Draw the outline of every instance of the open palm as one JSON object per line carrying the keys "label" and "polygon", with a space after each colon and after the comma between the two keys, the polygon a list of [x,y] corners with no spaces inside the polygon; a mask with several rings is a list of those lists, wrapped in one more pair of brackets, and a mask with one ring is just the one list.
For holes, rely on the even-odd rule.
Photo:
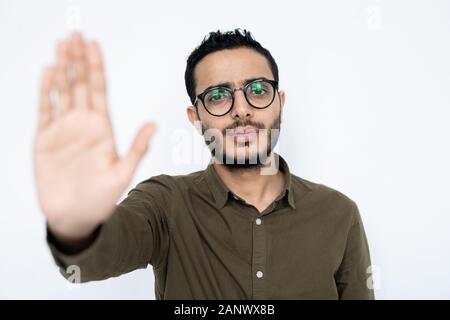
{"label": "open palm", "polygon": [[53,231],[66,237],[76,238],[86,236],[111,215],[118,199],[130,182],[137,166],[148,148],[148,142],[154,131],[154,125],[150,123],[143,126],[137,134],[127,154],[122,158],[117,155],[113,133],[107,107],[105,80],[101,55],[99,47],[96,43],[86,43],[79,34],[74,34],[70,40],[61,42],[58,46],[58,57],[56,65],[47,68],[44,72],[41,87],[41,98],[38,123],[34,146],[34,159],[35,175],[40,205]]}

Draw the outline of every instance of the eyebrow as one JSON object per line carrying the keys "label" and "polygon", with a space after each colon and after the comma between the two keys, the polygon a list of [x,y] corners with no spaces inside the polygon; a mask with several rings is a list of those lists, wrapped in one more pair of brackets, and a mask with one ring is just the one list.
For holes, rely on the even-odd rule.
{"label": "eyebrow", "polygon": [[[212,85],[203,90],[202,92],[205,92],[210,89],[220,87],[226,87],[231,89],[232,85],[232,83],[230,82],[222,82],[224,83],[220,83]],[[257,77],[243,80],[242,82],[241,80],[242,86],[248,85],[247,84],[252,82],[256,80],[271,80],[263,76],[260,77]]]}

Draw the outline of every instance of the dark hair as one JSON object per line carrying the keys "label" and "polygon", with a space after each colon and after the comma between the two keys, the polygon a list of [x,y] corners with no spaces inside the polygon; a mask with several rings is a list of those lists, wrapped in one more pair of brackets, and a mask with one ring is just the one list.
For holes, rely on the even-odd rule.
{"label": "dark hair", "polygon": [[245,47],[253,49],[263,55],[267,59],[275,80],[279,81],[278,68],[276,62],[268,50],[261,46],[261,44],[255,40],[249,31],[238,28],[233,31],[222,32],[219,30],[216,32],[210,32],[203,40],[199,46],[195,48],[193,52],[189,56],[187,60],[187,65],[185,73],[185,81],[186,89],[192,103],[193,105],[196,97],[195,92],[195,87],[194,70],[199,61],[207,55],[214,52],[226,49],[232,49],[241,47]]}

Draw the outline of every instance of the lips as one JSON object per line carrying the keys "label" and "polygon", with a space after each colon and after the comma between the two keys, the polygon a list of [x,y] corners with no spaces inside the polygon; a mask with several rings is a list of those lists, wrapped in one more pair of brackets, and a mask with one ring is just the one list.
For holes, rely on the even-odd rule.
{"label": "lips", "polygon": [[233,130],[232,131],[230,137],[235,141],[241,143],[245,142],[249,142],[255,140],[257,135],[257,129],[256,129],[252,127],[238,127]]}
{"label": "lips", "polygon": [[258,131],[254,128],[252,127],[239,127],[233,130],[233,135],[247,135],[254,134]]}

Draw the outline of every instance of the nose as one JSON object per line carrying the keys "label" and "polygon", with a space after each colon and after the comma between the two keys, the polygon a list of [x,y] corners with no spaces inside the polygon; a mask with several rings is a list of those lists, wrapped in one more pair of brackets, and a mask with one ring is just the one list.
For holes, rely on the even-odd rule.
{"label": "nose", "polygon": [[253,115],[254,110],[253,110],[252,106],[248,103],[246,99],[243,91],[242,88],[241,89],[237,89],[234,93],[234,100],[233,107],[231,111],[231,115],[233,119],[240,119],[251,118]]}

